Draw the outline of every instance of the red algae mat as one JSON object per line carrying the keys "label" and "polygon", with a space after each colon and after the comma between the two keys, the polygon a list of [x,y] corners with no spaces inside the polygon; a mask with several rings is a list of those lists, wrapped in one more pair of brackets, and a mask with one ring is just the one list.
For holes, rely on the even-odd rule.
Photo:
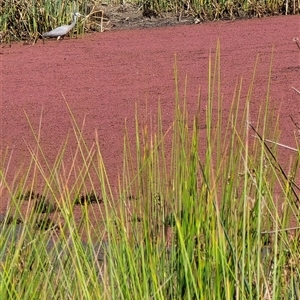
{"label": "red algae mat", "polygon": [[[255,126],[259,109],[266,99],[267,87],[271,56],[273,50],[273,58],[271,80],[270,109],[273,116],[279,115],[279,123],[281,134],[279,142],[295,148],[299,133],[290,118],[300,123],[300,96],[292,88],[300,89],[300,52],[292,38],[300,36],[300,16],[280,16],[276,17],[238,21],[226,21],[201,24],[137,30],[116,31],[87,35],[81,39],[49,40],[30,46],[19,43],[0,49],[1,87],[0,115],[1,125],[0,138],[1,162],[7,169],[6,180],[13,182],[28,166],[31,156],[29,149],[36,149],[36,143],[26,115],[37,134],[41,119],[40,144],[51,167],[68,134],[72,129],[72,122],[65,101],[68,103],[80,127],[85,119],[83,134],[86,142],[89,146],[94,142],[96,130],[99,139],[103,158],[112,186],[117,187],[117,176],[122,172],[123,142],[125,119],[128,125],[129,135],[134,139],[135,104],[143,118],[148,119],[156,114],[159,100],[161,104],[165,129],[169,128],[173,117],[175,96],[174,74],[173,70],[175,55],[179,72],[180,94],[183,95],[185,76],[187,76],[187,101],[191,116],[195,112],[199,89],[203,99],[199,126],[205,127],[205,103],[207,95],[208,61],[210,52],[214,58],[216,45],[219,39],[221,47],[221,91],[223,95],[225,116],[230,109],[236,84],[243,78],[242,99],[245,100],[258,54],[257,71],[250,106],[250,120]],[[292,152],[284,149],[281,154],[287,165]],[[7,201],[3,196],[0,205],[0,211],[4,211]],[[76,140],[71,137],[69,146],[76,150]],[[68,163],[67,156],[63,162]]]}

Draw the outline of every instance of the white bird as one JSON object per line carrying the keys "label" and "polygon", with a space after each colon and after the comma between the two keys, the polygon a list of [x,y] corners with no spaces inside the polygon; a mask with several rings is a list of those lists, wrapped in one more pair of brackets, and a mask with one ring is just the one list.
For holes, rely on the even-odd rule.
{"label": "white bird", "polygon": [[73,22],[69,25],[63,25],[52,30],[43,34],[42,36],[44,37],[57,38],[58,41],[61,37],[62,37],[66,35],[67,33],[73,29],[77,21],[77,17],[81,16],[81,14],[77,12],[74,12],[73,15]]}

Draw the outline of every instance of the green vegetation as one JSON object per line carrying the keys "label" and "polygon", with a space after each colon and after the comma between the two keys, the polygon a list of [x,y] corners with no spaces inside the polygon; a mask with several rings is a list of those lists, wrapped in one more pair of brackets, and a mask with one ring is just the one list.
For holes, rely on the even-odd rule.
{"label": "green vegetation", "polygon": [[294,14],[299,13],[300,5],[299,1],[284,1],[280,0],[270,1],[253,0],[255,1],[243,0],[174,0],[146,0],[138,2],[148,3],[148,5],[159,12],[164,12],[169,11],[178,12],[184,10],[192,12],[202,20],[234,19],[237,18],[260,17],[268,15],[289,14]]}
{"label": "green vegetation", "polygon": [[[0,2],[0,40],[7,43],[13,40],[37,40],[41,34],[63,24],[68,24],[71,20],[72,13],[75,9],[84,15],[76,26],[76,33],[81,34],[86,30],[93,30],[96,24],[102,31],[103,13],[108,5],[118,6],[122,5],[126,6],[129,2],[120,0],[109,0],[105,1],[99,0],[60,0],[56,1],[52,0],[6,0]],[[300,0],[274,0],[270,1],[254,0],[178,0],[134,0],[129,3],[136,7],[136,11],[141,11],[147,8],[154,12],[151,14],[162,18],[166,12],[176,14],[180,19],[182,15],[188,15],[193,16],[200,21],[257,17],[261,17],[269,15],[290,14],[298,14],[300,11]]]}
{"label": "green vegetation", "polygon": [[[3,299],[235,299],[298,299],[300,294],[300,281],[299,228],[289,228],[291,222],[299,224],[298,213],[299,200],[293,180],[299,161],[297,153],[289,174],[285,173],[278,162],[276,144],[267,144],[264,140],[265,133],[275,141],[278,137],[277,125],[270,129],[268,110],[269,98],[267,94],[255,127],[249,123],[249,111],[251,104],[251,93],[255,77],[255,69],[245,104],[240,98],[242,83],[237,84],[229,116],[226,121],[222,114],[222,100],[220,86],[220,50],[218,44],[215,58],[209,60],[208,73],[208,97],[204,101],[199,94],[198,113],[194,116],[189,116],[185,99],[180,98],[176,64],[174,69],[175,85],[174,120],[170,128],[163,130],[163,111],[159,108],[155,123],[140,125],[138,108],[136,112],[136,130],[135,141],[130,140],[126,129],[124,139],[124,164],[119,185],[119,194],[115,195],[110,187],[98,140],[89,148],[85,141],[81,130],[70,110],[74,134],[78,147],[75,151],[70,171],[65,168],[64,162],[68,146],[68,137],[53,166],[49,165],[39,142],[40,132],[32,131],[36,139],[36,149],[31,151],[32,159],[27,173],[13,185],[7,182],[5,167],[0,170],[0,187],[9,191],[11,201],[8,214],[0,226],[0,294]],[[33,193],[37,177],[44,179],[43,196]],[[101,191],[101,198],[92,192],[80,197],[81,192],[91,188],[95,190],[99,187]],[[81,219],[76,221],[74,211],[77,204],[81,205]],[[91,221],[94,214],[103,226],[99,229]],[[204,120],[207,129],[201,132],[199,124]],[[21,211],[25,202],[34,209]],[[200,114],[200,107],[206,106],[206,116]],[[75,183],[69,184],[71,175],[75,175]],[[86,243],[81,242],[82,231],[86,237]],[[271,69],[266,81],[270,87]],[[10,165],[2,161],[1,166]]]}
{"label": "green vegetation", "polygon": [[[94,14],[94,6],[87,0],[80,1],[60,0],[62,1],[42,0],[31,1],[25,0],[7,0],[0,2],[0,24],[1,40],[8,42],[11,40],[30,40],[39,38],[42,33],[50,30],[63,24],[69,24],[72,20],[72,13],[75,11],[81,11],[87,13]],[[82,22],[78,22],[77,26],[77,34],[81,34],[84,30]],[[87,14],[86,18],[91,15]]]}

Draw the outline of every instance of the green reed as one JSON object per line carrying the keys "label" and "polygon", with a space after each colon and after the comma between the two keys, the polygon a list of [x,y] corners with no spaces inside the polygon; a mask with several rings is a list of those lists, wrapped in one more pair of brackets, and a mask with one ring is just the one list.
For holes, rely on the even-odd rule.
{"label": "green reed", "polygon": [[[31,125],[30,116],[26,116],[37,145],[28,146],[32,159],[28,165],[28,170],[18,175],[13,184],[5,178],[5,169],[0,169],[0,186],[9,193],[10,201],[8,213],[0,225],[0,294],[6,299],[67,299],[246,299],[290,299],[299,297],[300,277],[298,239],[299,235],[298,198],[293,180],[299,161],[299,154],[295,157],[289,175],[278,163],[276,142],[271,147],[265,141],[266,137],[276,141],[279,130],[278,124],[270,128],[269,102],[270,97],[268,92],[254,128],[249,121],[249,112],[251,108],[251,96],[259,59],[254,67],[252,82],[248,88],[247,99],[241,100],[242,81],[237,83],[229,114],[226,118],[223,114],[222,81],[220,46],[218,42],[214,56],[210,56],[208,64],[208,96],[204,100],[200,94],[196,106],[201,107],[206,106],[205,113],[198,109],[195,115],[190,115],[178,81],[179,72],[176,59],[174,65],[175,91],[173,123],[163,130],[164,111],[159,103],[157,115],[145,120],[140,117],[140,108],[136,107],[135,127],[136,133],[132,140],[125,125],[123,169],[119,179],[119,188],[117,193],[112,190],[101,152],[101,144],[96,132],[94,141],[90,144],[84,139],[83,130],[85,121],[76,120],[67,102],[73,130],[61,146],[53,163],[49,162],[40,143],[42,118],[37,133]],[[75,216],[78,194],[90,188],[101,191],[101,201],[90,206],[87,201],[80,206],[80,218]],[[42,179],[44,186],[41,198],[26,192],[35,190],[37,181]],[[33,205],[37,201],[42,205],[46,199],[50,201],[55,209],[41,214],[41,206]],[[99,259],[95,244],[105,242],[104,259]],[[77,145],[70,156],[68,152],[70,136],[74,137]],[[269,73],[266,77],[266,85],[270,88],[272,60]],[[200,121],[205,121],[207,130],[200,131]],[[45,225],[48,218],[57,226]],[[68,168],[65,159],[72,160]],[[296,228],[289,228],[291,220]],[[85,233],[85,243],[81,241]]]}

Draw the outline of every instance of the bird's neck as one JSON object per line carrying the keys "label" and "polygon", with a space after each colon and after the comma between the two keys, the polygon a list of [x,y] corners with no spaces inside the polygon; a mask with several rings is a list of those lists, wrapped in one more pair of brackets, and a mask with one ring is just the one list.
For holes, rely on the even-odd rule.
{"label": "bird's neck", "polygon": [[77,18],[76,14],[73,14],[73,23],[76,23],[77,19]]}

